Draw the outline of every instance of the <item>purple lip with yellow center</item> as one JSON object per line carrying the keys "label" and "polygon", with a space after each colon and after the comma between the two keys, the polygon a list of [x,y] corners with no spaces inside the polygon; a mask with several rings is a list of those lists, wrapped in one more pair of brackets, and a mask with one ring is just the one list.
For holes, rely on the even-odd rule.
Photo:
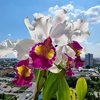
{"label": "purple lip with yellow center", "polygon": [[55,62],[56,54],[55,49],[52,44],[52,41],[50,37],[48,37],[44,42],[36,44],[37,45],[33,46],[32,50],[30,52],[30,57],[31,57],[33,62],[32,65],[33,67],[38,69],[45,70],[51,67],[53,62],[54,60]]}
{"label": "purple lip with yellow center", "polygon": [[73,63],[74,59],[66,54],[67,53],[64,53],[68,59],[67,62],[67,66],[71,65]]}
{"label": "purple lip with yellow center", "polygon": [[66,69],[66,76],[69,76],[67,77],[74,75],[74,73],[71,69],[72,66],[71,66],[74,60],[74,59],[69,56],[65,53],[64,53],[68,59]]}
{"label": "purple lip with yellow center", "polygon": [[29,59],[24,60],[20,61],[17,65],[16,72],[16,76],[14,80],[13,79],[13,83],[17,85],[18,86],[31,86],[32,84],[32,82],[31,82],[33,78],[34,75],[33,74],[32,70],[29,66]]}
{"label": "purple lip with yellow center", "polygon": [[78,70],[78,68],[83,66],[84,62],[85,61],[82,61],[80,56],[81,52],[82,48],[83,49],[81,45],[76,41],[72,41],[74,42],[68,44],[75,52],[76,53],[76,57],[74,61],[75,63],[75,68],[77,68]]}

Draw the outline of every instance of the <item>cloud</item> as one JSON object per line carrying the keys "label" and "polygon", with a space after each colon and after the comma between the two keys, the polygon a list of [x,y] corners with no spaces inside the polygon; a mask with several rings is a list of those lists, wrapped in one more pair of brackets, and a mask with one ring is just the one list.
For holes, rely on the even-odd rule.
{"label": "cloud", "polygon": [[11,36],[11,34],[8,34],[8,36]]}
{"label": "cloud", "polygon": [[61,8],[66,10],[67,12],[67,14],[70,20],[70,18],[73,19],[83,19],[87,21],[91,24],[93,24],[100,23],[100,6],[95,6],[88,8],[90,9],[84,10],[78,9],[73,6],[75,5],[69,4],[67,5],[61,6],[55,5],[57,6],[51,7],[49,8],[49,12],[52,14],[56,14],[54,13],[58,11],[57,10],[61,9]]}
{"label": "cloud", "polygon": [[51,15],[55,15],[60,9],[65,9],[67,12],[72,11],[73,11],[74,7],[72,4],[67,4],[69,5],[59,7],[58,5],[54,6],[55,7],[51,7],[49,8],[49,12]]}
{"label": "cloud", "polygon": [[69,5],[63,6],[61,8],[66,10],[69,11],[73,11],[74,10],[74,6],[71,4],[67,4]]}
{"label": "cloud", "polygon": [[89,22],[96,23],[100,23],[100,6],[95,6],[90,8],[85,12],[85,16],[86,15]]}
{"label": "cloud", "polygon": [[[7,40],[1,42],[0,45],[0,58],[5,57],[10,57],[10,56],[13,57],[15,57],[13,55],[17,54],[12,50],[15,46],[15,45],[17,42],[18,41],[12,42],[11,40],[7,39]],[[11,55],[12,55],[12,56],[11,56]]]}
{"label": "cloud", "polygon": [[82,44],[85,49],[85,53],[92,53],[94,57],[100,57],[100,43],[96,43],[96,44],[86,41],[82,43]]}
{"label": "cloud", "polygon": [[53,7],[51,7],[50,6],[49,11],[51,14],[55,14],[55,11],[59,9],[59,6],[57,5]]}

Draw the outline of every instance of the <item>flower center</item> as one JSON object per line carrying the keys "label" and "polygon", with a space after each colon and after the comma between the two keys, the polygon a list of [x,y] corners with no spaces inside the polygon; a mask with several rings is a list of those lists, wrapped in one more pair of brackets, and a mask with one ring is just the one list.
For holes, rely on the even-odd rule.
{"label": "flower center", "polygon": [[76,50],[76,55],[79,56],[80,56],[81,52],[81,50]]}
{"label": "flower center", "polygon": [[54,49],[51,49],[50,46],[40,45],[39,45],[35,47],[35,53],[38,55],[46,57],[48,59],[52,59],[52,57],[53,57],[55,53]]}
{"label": "flower center", "polygon": [[18,68],[17,66],[18,74],[21,76],[29,77],[31,72],[31,70],[27,67],[23,66],[19,66]]}

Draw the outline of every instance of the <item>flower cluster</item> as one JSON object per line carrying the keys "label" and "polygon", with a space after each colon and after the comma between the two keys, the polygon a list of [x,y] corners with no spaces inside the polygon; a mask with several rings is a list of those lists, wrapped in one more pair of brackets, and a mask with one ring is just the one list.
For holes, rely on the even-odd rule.
{"label": "flower cluster", "polygon": [[[58,12],[60,13],[61,11],[62,15],[58,14],[55,15],[54,19],[50,19],[52,18],[48,16],[44,16],[43,14],[34,14],[34,21],[31,25],[28,18],[25,19],[25,24],[29,31],[31,36],[31,39],[29,40],[21,40],[19,43],[18,41],[17,45],[12,49],[17,51],[17,57],[22,60],[17,64],[16,69],[16,76],[13,82],[19,86],[23,86],[27,85],[30,86],[31,84],[31,82],[34,76],[34,69],[44,70],[48,70],[52,72],[53,73],[59,73],[62,69],[66,70],[66,74],[67,76],[71,76],[75,74],[74,73],[72,70],[72,67],[75,66],[74,68],[78,68],[83,66],[84,61],[82,61],[80,55],[83,48],[82,47],[79,43],[81,41],[82,42],[88,35],[89,34],[87,28],[83,28],[86,27],[88,27],[88,23],[83,21],[84,20],[78,20],[74,22],[73,23],[66,20],[66,11],[62,9]],[[61,65],[63,67],[59,69],[57,66],[57,65]],[[64,54],[64,58],[63,56]]]}
{"label": "flower cluster", "polygon": [[76,69],[78,69],[78,68],[83,66],[84,62],[85,61],[82,61],[80,56],[81,52],[82,48],[83,49],[80,44],[76,41],[72,41],[74,42],[68,44],[68,46],[70,46],[75,52],[75,57],[76,55],[75,59],[72,58],[65,53],[65,54],[68,58],[67,65],[66,69],[67,67],[66,71],[66,75],[69,76],[75,75],[74,74],[74,73],[71,69],[71,68],[73,65],[72,66],[73,62]]}

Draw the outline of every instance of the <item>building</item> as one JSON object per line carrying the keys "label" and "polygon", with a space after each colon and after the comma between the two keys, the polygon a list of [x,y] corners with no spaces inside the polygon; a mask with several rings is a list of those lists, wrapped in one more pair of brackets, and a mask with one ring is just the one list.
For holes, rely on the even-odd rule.
{"label": "building", "polygon": [[15,67],[18,62],[18,60],[14,58],[0,58],[0,67],[5,68],[10,67],[8,66],[12,66]]}
{"label": "building", "polygon": [[85,66],[92,67],[93,67],[93,54],[88,53],[88,54],[85,55]]}
{"label": "building", "polygon": [[100,58],[95,58],[94,60],[94,64],[100,65]]}
{"label": "building", "polygon": [[15,69],[12,67],[8,67],[10,68],[4,68],[0,69],[0,77],[7,76],[10,74],[15,73]]}

